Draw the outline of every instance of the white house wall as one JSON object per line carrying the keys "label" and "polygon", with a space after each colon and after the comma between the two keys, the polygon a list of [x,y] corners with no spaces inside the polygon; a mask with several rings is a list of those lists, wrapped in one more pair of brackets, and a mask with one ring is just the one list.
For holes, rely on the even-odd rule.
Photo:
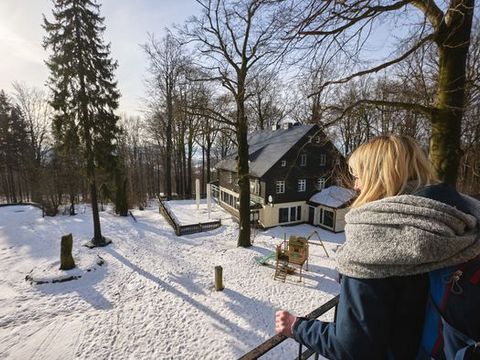
{"label": "white house wall", "polygon": [[[263,205],[263,209],[260,210],[260,223],[263,227],[267,228],[275,226],[284,225],[295,224],[308,221],[308,208],[305,201],[300,201],[296,202],[282,203],[270,205]],[[295,207],[297,206],[301,206],[301,216],[300,220],[288,222],[279,223],[279,208],[286,208]]]}
{"label": "white house wall", "polygon": [[346,213],[351,209],[348,208],[344,208],[340,209],[337,209],[336,212],[335,233],[336,232],[344,231],[346,222],[345,221],[345,217]]}

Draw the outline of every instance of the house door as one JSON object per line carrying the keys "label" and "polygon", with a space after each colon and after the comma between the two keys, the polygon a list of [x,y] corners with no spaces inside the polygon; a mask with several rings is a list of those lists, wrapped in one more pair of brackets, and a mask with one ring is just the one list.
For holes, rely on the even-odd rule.
{"label": "house door", "polygon": [[308,223],[313,225],[314,221],[314,217],[315,209],[314,207],[309,207],[309,212]]}

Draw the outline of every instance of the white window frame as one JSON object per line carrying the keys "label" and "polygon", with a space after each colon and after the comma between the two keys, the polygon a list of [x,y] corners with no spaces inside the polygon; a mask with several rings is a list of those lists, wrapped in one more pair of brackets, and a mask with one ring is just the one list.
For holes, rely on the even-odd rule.
{"label": "white window frame", "polygon": [[307,154],[303,153],[300,156],[300,166],[306,166],[307,164]]}
{"label": "white window frame", "polygon": [[257,195],[259,194],[259,190],[260,186],[259,185],[259,180],[257,179],[253,179],[255,180],[250,179],[250,187],[251,193]]}
{"label": "white window frame", "polygon": [[298,179],[297,186],[297,192],[305,192],[306,190],[306,179]]}
{"label": "white window frame", "polygon": [[276,181],[276,194],[281,194],[285,193],[285,181]]}
{"label": "white window frame", "polygon": [[320,161],[319,159],[320,166],[325,166],[326,164],[326,154],[320,154]]}
{"label": "white window frame", "polygon": [[318,178],[315,184],[316,191],[317,190],[323,190],[325,187],[326,183],[326,179],[323,177],[319,177],[321,178]]}

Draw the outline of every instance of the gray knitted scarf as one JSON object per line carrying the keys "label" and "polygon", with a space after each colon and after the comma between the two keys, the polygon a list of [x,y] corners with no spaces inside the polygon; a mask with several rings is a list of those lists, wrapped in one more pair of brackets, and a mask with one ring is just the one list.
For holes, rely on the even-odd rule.
{"label": "gray knitted scarf", "polygon": [[468,203],[470,215],[464,213],[451,206],[428,198],[411,195],[399,195],[368,203],[347,213],[345,230],[346,242],[337,250],[337,267],[340,273],[355,278],[383,278],[393,276],[404,276],[422,273],[464,262],[480,254],[480,202],[468,196],[463,196]]}

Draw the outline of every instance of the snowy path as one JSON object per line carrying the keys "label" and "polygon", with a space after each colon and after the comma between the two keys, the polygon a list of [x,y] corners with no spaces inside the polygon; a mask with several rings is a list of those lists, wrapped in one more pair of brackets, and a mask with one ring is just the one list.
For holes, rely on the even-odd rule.
{"label": "snowy path", "polygon": [[[105,212],[101,214],[103,234],[113,240],[113,245],[91,251],[81,246],[90,236],[91,222],[89,212],[72,217],[41,218],[40,210],[30,207],[8,207],[0,209],[0,268],[5,277],[0,284],[0,359],[235,359],[272,335],[274,311],[285,307],[300,315],[309,312],[339,292],[335,281],[334,260],[325,258],[320,247],[313,247],[305,284],[299,284],[296,277],[289,277],[286,284],[272,280],[273,268],[258,266],[253,257],[267,254],[283,237],[283,232],[305,234],[313,229],[307,225],[274,229],[258,234],[252,247],[248,249],[236,248],[237,225],[226,219],[223,227],[211,232],[177,237],[156,210],[134,211],[138,224],[127,218],[120,218]],[[78,263],[98,253],[105,261],[105,265],[75,281],[58,284],[31,285],[23,280],[30,270],[50,267],[58,260],[60,236],[70,231],[74,236],[74,257]],[[293,341],[288,341],[265,359],[292,358],[298,349]],[[215,293],[213,286],[213,269],[215,265],[223,265],[226,290]],[[343,235],[324,233],[330,250],[343,240]]]}

